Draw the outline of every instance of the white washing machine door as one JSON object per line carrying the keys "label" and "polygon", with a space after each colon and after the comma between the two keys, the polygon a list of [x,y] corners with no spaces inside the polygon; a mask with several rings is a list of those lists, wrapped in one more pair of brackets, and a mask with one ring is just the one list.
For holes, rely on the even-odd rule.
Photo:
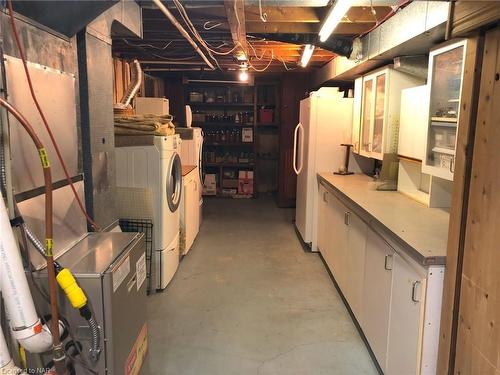
{"label": "white washing machine door", "polygon": [[176,212],[178,208],[181,201],[182,189],[182,166],[180,156],[176,153],[174,153],[169,162],[167,171],[166,180],[166,190],[167,200],[168,206],[171,212]]}

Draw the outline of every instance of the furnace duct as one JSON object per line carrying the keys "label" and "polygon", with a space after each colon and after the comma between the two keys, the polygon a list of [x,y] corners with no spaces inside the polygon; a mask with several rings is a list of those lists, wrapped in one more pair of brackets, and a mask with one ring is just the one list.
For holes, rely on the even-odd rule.
{"label": "furnace duct", "polygon": [[128,87],[126,92],[120,102],[120,103],[116,104],[116,108],[129,108],[132,100],[138,92],[141,86],[143,79],[143,73],[139,61],[136,59],[134,59],[131,65],[131,81]]}

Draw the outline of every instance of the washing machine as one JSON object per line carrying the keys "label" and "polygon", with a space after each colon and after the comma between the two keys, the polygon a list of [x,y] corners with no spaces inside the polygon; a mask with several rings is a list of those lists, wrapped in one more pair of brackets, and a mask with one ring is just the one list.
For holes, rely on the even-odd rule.
{"label": "washing machine", "polygon": [[197,182],[198,186],[199,197],[200,219],[201,221],[202,216],[203,196],[202,198],[203,182],[203,167],[202,163],[203,145],[203,132],[201,128],[194,127],[192,128],[176,128],[176,132],[181,136],[182,140],[180,157],[183,165],[193,165],[198,167],[198,171],[199,177]]}
{"label": "washing machine", "polygon": [[[116,202],[120,205],[137,206],[136,213],[133,218],[140,218],[141,210],[146,214],[151,208],[153,223],[153,283],[159,291],[164,289],[172,279],[178,267],[179,261],[179,232],[180,212],[179,208],[182,192],[182,169],[180,155],[180,138],[178,134],[170,136],[115,136],[116,154],[116,173],[117,189],[130,189],[129,199],[125,202]],[[121,194],[122,200],[127,200],[126,195]],[[142,201],[142,205],[137,204]]]}

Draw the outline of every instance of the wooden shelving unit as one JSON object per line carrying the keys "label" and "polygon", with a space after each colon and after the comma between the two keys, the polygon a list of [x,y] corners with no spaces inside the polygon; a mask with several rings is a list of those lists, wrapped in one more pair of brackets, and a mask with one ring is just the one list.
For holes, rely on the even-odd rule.
{"label": "wooden shelving unit", "polygon": [[[222,191],[224,175],[233,173],[233,178],[238,179],[237,175],[240,170],[250,170],[254,172],[254,198],[260,192],[267,192],[271,190],[276,190],[279,153],[278,138],[280,125],[279,120],[279,97],[278,82],[256,82],[254,86],[234,84],[206,83],[198,83],[185,86],[185,103],[191,106],[193,114],[193,127],[201,127],[205,133],[203,173],[217,173],[218,196],[228,197]],[[245,157],[253,161],[248,163],[215,162],[216,157],[221,158],[228,154],[232,157]],[[262,122],[260,116],[260,109],[268,109],[273,111],[272,121]],[[252,128],[252,142],[242,142],[243,129]],[[196,100],[191,100],[193,96],[197,96]]]}

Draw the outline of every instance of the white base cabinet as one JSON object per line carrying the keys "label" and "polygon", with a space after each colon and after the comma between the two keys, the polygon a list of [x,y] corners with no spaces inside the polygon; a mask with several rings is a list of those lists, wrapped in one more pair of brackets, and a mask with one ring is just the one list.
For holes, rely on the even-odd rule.
{"label": "white base cabinet", "polygon": [[380,233],[375,230],[325,186],[320,184],[320,201],[318,213],[318,247],[361,328],[384,374],[395,375],[435,374],[444,266],[424,267],[413,260],[403,250],[392,247]]}
{"label": "white base cabinet", "polygon": [[367,234],[365,265],[364,286],[363,297],[364,301],[363,308],[363,318],[360,324],[382,370],[386,372],[387,352],[391,297],[392,279],[392,264],[394,255],[394,251],[376,234],[370,229]]}

